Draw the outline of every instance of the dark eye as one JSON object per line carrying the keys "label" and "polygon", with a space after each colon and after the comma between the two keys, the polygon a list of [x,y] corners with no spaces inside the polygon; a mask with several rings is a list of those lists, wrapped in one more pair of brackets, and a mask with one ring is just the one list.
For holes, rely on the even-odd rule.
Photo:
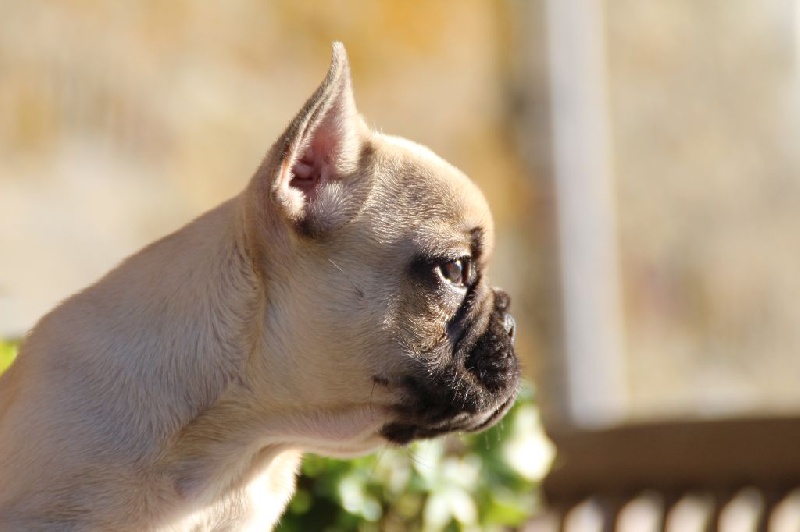
{"label": "dark eye", "polygon": [[470,275],[470,260],[467,256],[459,259],[445,261],[437,265],[436,270],[439,275],[443,280],[452,285],[458,287],[464,287],[468,284]]}

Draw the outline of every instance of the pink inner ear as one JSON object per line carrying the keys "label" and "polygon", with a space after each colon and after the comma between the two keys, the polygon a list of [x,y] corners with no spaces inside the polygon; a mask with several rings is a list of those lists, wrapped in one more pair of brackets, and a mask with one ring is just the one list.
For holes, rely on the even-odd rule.
{"label": "pink inner ear", "polygon": [[332,159],[336,156],[337,140],[335,133],[331,129],[330,125],[326,119],[314,131],[308,145],[293,165],[291,169],[292,174],[288,186],[301,190],[307,198],[313,198],[320,185],[328,181],[331,172],[330,168]]}
{"label": "pink inner ear", "polygon": [[303,154],[293,165],[291,169],[292,174],[288,186],[301,190],[307,196],[314,191],[322,179],[322,170],[321,165],[318,160],[314,158],[312,148],[310,147],[305,150]]}

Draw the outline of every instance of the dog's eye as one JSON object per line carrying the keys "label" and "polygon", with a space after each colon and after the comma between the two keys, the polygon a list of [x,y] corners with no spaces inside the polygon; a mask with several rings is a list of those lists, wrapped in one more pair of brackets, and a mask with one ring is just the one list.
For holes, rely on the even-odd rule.
{"label": "dog's eye", "polygon": [[468,257],[464,257],[456,260],[448,260],[441,263],[437,266],[436,271],[443,280],[457,287],[464,287],[468,284],[470,275],[470,261]]}

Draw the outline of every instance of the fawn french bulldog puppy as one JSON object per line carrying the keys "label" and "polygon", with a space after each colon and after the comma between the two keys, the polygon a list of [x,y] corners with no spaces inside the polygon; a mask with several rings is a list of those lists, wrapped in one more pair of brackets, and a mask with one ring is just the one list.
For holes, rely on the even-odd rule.
{"label": "fawn french bulldog puppy", "polygon": [[370,130],[355,108],[345,48],[336,42],[328,75],[270,150],[245,191],[172,234],[146,247],[88,288],[65,301],[36,324],[11,368],[0,379],[0,530],[262,530],[274,525],[294,489],[294,475],[303,451],[343,457],[365,453],[388,443],[397,445],[454,431],[478,431],[495,423],[514,401],[518,376],[508,295],[490,286],[484,273],[492,252],[494,226],[484,197],[468,177],[421,145]]}

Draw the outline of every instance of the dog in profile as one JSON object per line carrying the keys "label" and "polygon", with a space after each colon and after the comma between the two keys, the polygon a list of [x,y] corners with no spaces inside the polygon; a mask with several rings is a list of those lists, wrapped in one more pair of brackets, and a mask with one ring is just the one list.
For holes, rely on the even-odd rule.
{"label": "dog in profile", "polygon": [[42,318],[21,347],[17,360],[0,379],[0,530],[264,530],[273,526],[294,490],[294,475],[304,451],[337,457],[360,455],[380,447],[453,432],[483,430],[501,418],[515,399],[519,372],[508,295],[490,285],[485,274],[494,243],[492,217],[483,195],[465,175],[421,145],[370,130],[356,110],[345,49],[335,42],[329,74],[277,140],[243,192],[129,258],[96,283],[73,296]]}

